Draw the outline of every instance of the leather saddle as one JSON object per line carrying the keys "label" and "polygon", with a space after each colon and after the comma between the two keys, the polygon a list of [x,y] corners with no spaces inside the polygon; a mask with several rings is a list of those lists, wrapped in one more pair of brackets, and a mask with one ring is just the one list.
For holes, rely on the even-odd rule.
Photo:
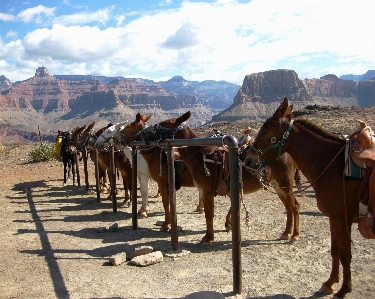
{"label": "leather saddle", "polygon": [[358,167],[362,168],[366,168],[367,165],[371,167],[372,163],[371,161],[375,161],[375,140],[374,133],[371,128],[366,126],[366,127],[357,132],[352,135],[354,139],[353,143],[351,145],[351,150],[350,154],[353,161]]}

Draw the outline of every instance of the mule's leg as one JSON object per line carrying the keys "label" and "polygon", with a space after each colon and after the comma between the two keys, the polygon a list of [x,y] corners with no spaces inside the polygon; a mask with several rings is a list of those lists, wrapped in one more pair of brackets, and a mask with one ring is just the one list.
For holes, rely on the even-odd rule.
{"label": "mule's leg", "polygon": [[[214,239],[213,221],[214,213],[214,193],[212,192],[205,192],[204,197],[204,207],[206,222],[206,233],[201,242],[204,246],[211,246]],[[206,194],[208,193],[213,193],[211,194]]]}
{"label": "mule's leg", "polygon": [[331,253],[332,263],[330,276],[328,280],[323,283],[319,291],[320,293],[327,294],[332,294],[335,289],[335,288],[334,284],[339,282],[339,268],[340,264],[339,255],[339,250],[337,242],[337,238],[334,233],[332,229],[332,220],[330,217],[329,219],[331,235]]}
{"label": "mule's leg", "polygon": [[142,205],[138,212],[138,218],[141,219],[147,218],[148,216],[149,211],[150,211],[148,203],[148,185],[149,177],[143,174],[139,174],[138,177],[140,185],[140,190],[142,201]]}
{"label": "mule's leg", "polygon": [[[342,266],[343,270],[343,281],[340,290],[334,294],[333,298],[343,299],[348,292],[349,294],[352,290],[351,268],[350,268],[352,256],[351,251],[351,223],[349,226],[347,231],[344,221],[336,221],[330,218],[331,234],[335,236],[337,260],[339,260]],[[339,272],[336,277],[339,278]],[[337,267],[339,270],[339,265]]]}
{"label": "mule's leg", "polygon": [[232,208],[230,207],[226,217],[225,226],[227,232],[231,231],[232,229],[231,214]]}
{"label": "mule's leg", "polygon": [[198,188],[199,194],[199,202],[197,206],[195,211],[201,213],[205,212],[204,211],[204,199],[202,190]]}
{"label": "mule's leg", "polygon": [[66,186],[67,178],[67,170],[68,172],[67,167],[67,161],[63,160],[64,170],[64,175],[63,186]]}
{"label": "mule's leg", "polygon": [[286,210],[287,216],[285,231],[281,234],[280,239],[283,240],[288,240],[291,233],[292,235],[290,241],[291,244],[294,244],[299,238],[300,233],[299,220],[299,203],[296,198],[293,192],[289,189],[285,189],[275,188],[276,191]]}
{"label": "mule's leg", "polygon": [[70,159],[67,159],[67,181],[70,181],[71,175],[71,163]]}
{"label": "mule's leg", "polygon": [[159,185],[159,189],[161,192],[163,205],[165,213],[165,220],[161,228],[162,231],[167,231],[169,230],[171,226],[170,209],[170,204],[169,193],[168,184],[163,184],[163,186],[160,186],[161,184]]}
{"label": "mule's leg", "polygon": [[76,186],[77,186],[77,175],[75,165],[75,161],[74,157],[71,161],[71,168],[73,179],[73,185]]}

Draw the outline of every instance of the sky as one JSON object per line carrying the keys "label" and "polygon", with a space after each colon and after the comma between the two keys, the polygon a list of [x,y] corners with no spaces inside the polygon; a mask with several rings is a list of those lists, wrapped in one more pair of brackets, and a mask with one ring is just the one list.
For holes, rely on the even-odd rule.
{"label": "sky", "polygon": [[241,85],[246,75],[278,69],[295,70],[300,79],[321,77],[328,74],[342,75],[351,74],[360,75],[375,68],[375,1],[309,1],[255,0],[251,1],[231,0],[89,0],[0,0],[0,73],[13,82],[25,80],[33,76],[38,67],[45,67],[54,75],[85,75],[118,76],[165,81],[174,76],[182,76],[188,81],[221,80]]}

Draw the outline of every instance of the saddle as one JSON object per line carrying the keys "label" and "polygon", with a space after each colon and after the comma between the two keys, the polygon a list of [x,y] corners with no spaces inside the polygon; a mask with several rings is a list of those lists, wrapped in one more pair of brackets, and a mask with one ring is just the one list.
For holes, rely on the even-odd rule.
{"label": "saddle", "polygon": [[[211,174],[210,170],[206,167],[206,162],[214,163],[213,168],[214,182],[216,182],[215,191],[215,195],[225,196],[229,194],[229,161],[228,156],[229,150],[224,146],[220,147],[213,145],[211,146],[204,146],[200,147],[200,151],[203,155],[203,159],[206,176],[210,176]],[[221,137],[225,135],[225,134],[215,129],[214,128],[214,133],[207,137]]]}
{"label": "saddle", "polygon": [[375,239],[375,172],[374,168],[375,164],[375,138],[374,133],[371,128],[361,121],[358,121],[361,127],[361,129],[351,135],[349,139],[351,143],[350,150],[350,157],[357,166],[363,169],[363,178],[357,193],[357,199],[359,202],[359,216],[358,229],[362,236],[367,239]]}

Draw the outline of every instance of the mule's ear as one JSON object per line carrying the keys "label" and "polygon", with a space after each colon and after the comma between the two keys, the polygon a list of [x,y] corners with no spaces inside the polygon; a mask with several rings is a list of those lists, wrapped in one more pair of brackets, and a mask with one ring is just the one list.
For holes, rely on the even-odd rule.
{"label": "mule's ear", "polygon": [[[285,97],[283,101],[273,115],[273,119],[274,118],[278,120],[284,117],[286,114],[289,108],[289,102],[287,98]],[[290,109],[294,108],[293,107],[292,105]]]}
{"label": "mule's ear", "polygon": [[146,122],[152,117],[152,114],[151,114],[147,116],[144,116],[143,121]]}
{"label": "mule's ear", "polygon": [[292,116],[293,105],[291,105],[293,104],[289,105],[286,112],[285,111],[285,116],[290,119],[291,117],[292,119],[293,114]]}
{"label": "mule's ear", "polygon": [[191,116],[191,112],[189,111],[185,113],[176,119],[176,124],[179,125],[184,122],[188,120]]}

